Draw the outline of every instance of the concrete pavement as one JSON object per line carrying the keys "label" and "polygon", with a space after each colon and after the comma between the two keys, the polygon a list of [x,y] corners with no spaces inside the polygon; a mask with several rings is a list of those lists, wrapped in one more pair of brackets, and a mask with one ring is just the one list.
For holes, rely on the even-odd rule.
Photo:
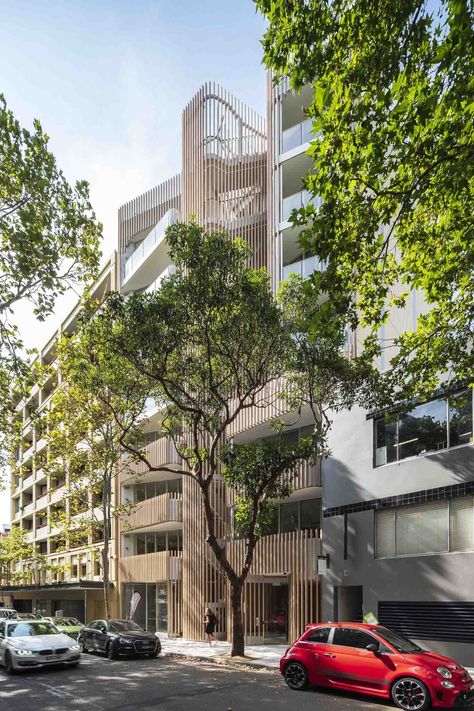
{"label": "concrete pavement", "polygon": [[291,692],[278,673],[254,669],[248,671],[209,663],[160,657],[156,659],[136,659],[111,661],[101,655],[83,655],[80,666],[74,669],[51,668],[31,671],[10,677],[0,670],[0,711],[113,711],[250,711],[364,711],[388,711],[393,708],[391,704],[365,697],[311,690],[304,692]]}
{"label": "concrete pavement", "polygon": [[[162,644],[162,654],[197,658],[203,660],[225,661],[230,660],[230,653],[231,647],[230,643],[217,641],[210,646],[207,642],[192,641],[179,638],[170,638],[160,635],[160,639]],[[276,670],[279,666],[279,661],[288,645],[252,645],[246,646],[245,651],[246,658],[240,662],[250,666],[271,668]]]}

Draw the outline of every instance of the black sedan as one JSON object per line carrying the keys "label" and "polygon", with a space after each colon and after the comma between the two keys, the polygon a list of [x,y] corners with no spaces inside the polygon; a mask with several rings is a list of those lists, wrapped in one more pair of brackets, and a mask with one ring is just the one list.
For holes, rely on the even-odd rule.
{"label": "black sedan", "polygon": [[115,659],[121,656],[137,656],[156,657],[161,651],[161,644],[159,638],[153,633],[144,631],[137,623],[129,620],[96,620],[87,624],[79,633],[78,640],[84,653],[93,652],[101,652],[106,654],[109,659]]}

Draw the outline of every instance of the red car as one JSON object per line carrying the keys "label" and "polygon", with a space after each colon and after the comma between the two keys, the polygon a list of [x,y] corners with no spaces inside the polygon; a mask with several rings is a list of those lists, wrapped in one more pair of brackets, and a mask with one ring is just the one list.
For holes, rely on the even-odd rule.
{"label": "red car", "polygon": [[405,711],[424,711],[432,706],[438,708],[463,707],[474,702],[474,681],[463,667],[447,657],[423,650],[415,644],[397,633],[380,625],[349,623],[322,623],[307,626],[306,630],[296,642],[288,648],[280,661],[280,669],[290,689],[299,690],[309,685],[318,685],[385,698],[391,698],[397,706]]}

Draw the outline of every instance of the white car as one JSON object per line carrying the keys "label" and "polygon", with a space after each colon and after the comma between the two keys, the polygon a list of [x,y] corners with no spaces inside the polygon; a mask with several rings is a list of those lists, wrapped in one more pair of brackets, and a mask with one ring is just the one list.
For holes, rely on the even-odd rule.
{"label": "white car", "polygon": [[19,617],[18,613],[15,609],[11,608],[0,608],[0,619],[18,619]]}
{"label": "white car", "polygon": [[6,672],[10,674],[22,669],[57,664],[64,664],[68,666],[74,666],[78,664],[80,659],[80,645],[73,639],[60,631],[50,622],[43,620],[0,620],[0,662],[5,668]]}

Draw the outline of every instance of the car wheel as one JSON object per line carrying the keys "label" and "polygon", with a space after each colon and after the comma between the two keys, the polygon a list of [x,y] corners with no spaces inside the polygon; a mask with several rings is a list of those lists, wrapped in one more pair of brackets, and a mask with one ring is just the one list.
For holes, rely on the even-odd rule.
{"label": "car wheel", "polygon": [[10,652],[6,650],[4,659],[5,669],[6,673],[10,675],[15,673],[15,671],[11,657]]}
{"label": "car wheel", "polygon": [[108,659],[113,660],[117,659],[118,656],[114,646],[112,643],[108,643],[106,648],[106,652]]}
{"label": "car wheel", "polygon": [[301,690],[307,687],[308,683],[308,677],[306,668],[301,664],[297,662],[291,662],[286,666],[284,674],[285,680],[289,687],[294,690]]}
{"label": "car wheel", "polygon": [[403,711],[424,711],[431,707],[431,700],[428,688],[423,682],[415,678],[409,677],[404,677],[396,681],[392,687],[392,698],[398,708],[403,709]]}
{"label": "car wheel", "polygon": [[148,657],[150,658],[154,658],[158,657],[159,652],[157,651],[154,652],[149,654]]}
{"label": "car wheel", "polygon": [[89,649],[84,639],[82,639],[79,641],[79,645],[80,643],[82,653],[86,654],[89,653]]}

